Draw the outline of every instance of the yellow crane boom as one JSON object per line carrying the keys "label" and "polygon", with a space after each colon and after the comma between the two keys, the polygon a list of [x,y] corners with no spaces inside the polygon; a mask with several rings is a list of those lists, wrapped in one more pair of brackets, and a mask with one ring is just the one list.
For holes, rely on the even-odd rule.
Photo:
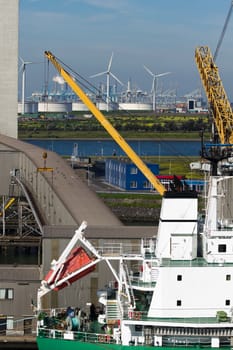
{"label": "yellow crane boom", "polygon": [[205,46],[201,46],[196,48],[195,53],[195,58],[196,62],[199,72],[208,100],[210,107],[212,111],[214,121],[218,134],[219,139],[221,144],[233,144],[233,115],[231,106],[219,75],[218,69],[215,63],[211,53],[209,47]]}
{"label": "yellow crane boom", "polygon": [[166,190],[162,183],[161,183],[146,165],[141,159],[128,144],[106,118],[98,109],[95,105],[84,92],[74,80],[72,76],[64,69],[53,54],[49,51],[45,51],[45,56],[54,66],[66,82],[76,94],[88,108],[95,117],[106,130],[109,134],[118,144],[126,154],[150,182],[155,189],[162,195],[163,195]]}

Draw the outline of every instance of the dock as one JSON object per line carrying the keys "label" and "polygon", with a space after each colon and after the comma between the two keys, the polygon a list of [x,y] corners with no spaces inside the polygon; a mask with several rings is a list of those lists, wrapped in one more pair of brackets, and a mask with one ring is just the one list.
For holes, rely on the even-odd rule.
{"label": "dock", "polygon": [[37,350],[37,348],[36,337],[33,335],[6,335],[4,336],[0,336],[0,346],[1,350],[10,349],[18,350],[21,349],[25,350],[28,349],[33,350]]}

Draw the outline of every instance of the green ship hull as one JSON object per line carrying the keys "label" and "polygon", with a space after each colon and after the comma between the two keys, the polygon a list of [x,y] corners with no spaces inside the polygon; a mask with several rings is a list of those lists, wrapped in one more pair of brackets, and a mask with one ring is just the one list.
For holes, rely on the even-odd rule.
{"label": "green ship hull", "polygon": [[[153,346],[140,345],[134,346],[127,346],[119,344],[112,344],[96,342],[97,343],[92,343],[75,341],[62,339],[57,339],[49,338],[37,337],[38,350],[82,350],[127,350],[150,350]],[[199,346],[191,347],[182,347],[179,346],[175,347],[155,347],[159,350],[176,350],[198,349],[213,350],[213,348],[207,347],[197,347]],[[230,347],[224,347],[219,349],[229,350],[233,348]]]}
{"label": "green ship hull", "polygon": [[[118,344],[98,343],[97,341],[96,343],[80,342],[69,340],[59,339],[47,338],[37,337],[37,341],[38,349],[41,350],[52,350],[50,349],[59,350],[93,350],[97,349],[102,350],[122,350],[127,348],[127,350],[135,350],[135,346],[125,346]],[[151,348],[150,346],[137,346],[137,350],[143,350]]]}

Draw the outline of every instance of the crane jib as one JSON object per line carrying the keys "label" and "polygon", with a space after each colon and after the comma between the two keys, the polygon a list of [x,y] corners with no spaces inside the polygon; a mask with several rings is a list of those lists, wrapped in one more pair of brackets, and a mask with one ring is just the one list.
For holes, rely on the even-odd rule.
{"label": "crane jib", "polygon": [[213,119],[218,135],[221,144],[233,144],[233,115],[232,111],[231,106],[221,80],[218,70],[211,53],[209,47],[205,46],[201,46],[196,48],[195,54],[195,58],[197,66],[206,94],[210,107],[212,111]]}
{"label": "crane jib", "polygon": [[165,193],[166,189],[162,183],[161,183],[147,166],[142,160],[118,132],[110,123],[106,118],[100,111],[96,106],[84,92],[74,79],[63,67],[58,61],[54,55],[49,51],[45,51],[45,55],[48,59],[54,66],[66,82],[70,87],[88,108],[109,134],[114,140],[122,149],[131,160],[138,168],[147,179],[158,192],[162,195]]}

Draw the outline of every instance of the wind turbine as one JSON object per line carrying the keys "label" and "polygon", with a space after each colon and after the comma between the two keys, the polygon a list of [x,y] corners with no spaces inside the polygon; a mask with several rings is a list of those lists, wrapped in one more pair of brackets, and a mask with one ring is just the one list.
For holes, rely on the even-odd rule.
{"label": "wind turbine", "polygon": [[153,107],[153,111],[156,111],[156,100],[157,84],[157,80],[158,78],[166,75],[171,74],[171,72],[168,72],[157,74],[152,73],[152,72],[149,68],[144,65],[144,69],[153,77],[152,84],[151,93],[152,91]]}
{"label": "wind turbine", "polygon": [[21,67],[20,68],[20,72],[22,69],[22,88],[21,105],[21,114],[24,115],[25,109],[25,88],[26,72],[26,67],[28,64],[32,64],[34,62],[28,61],[24,61],[20,56],[20,59],[22,63]]}
{"label": "wind turbine", "polygon": [[107,78],[107,111],[109,111],[110,93],[110,76],[114,79],[120,84],[123,85],[123,83],[111,72],[111,68],[113,57],[113,52],[110,58],[107,70],[96,74],[91,76],[91,78],[92,78],[106,74]]}
{"label": "wind turbine", "polygon": [[22,98],[21,104],[22,104],[21,110],[21,114],[24,115],[25,111],[25,90],[26,74],[26,66],[30,64],[44,63],[42,62],[37,62],[25,61],[20,57],[19,57],[22,63],[21,67],[20,67],[19,71],[22,71],[22,94],[21,98]]}

